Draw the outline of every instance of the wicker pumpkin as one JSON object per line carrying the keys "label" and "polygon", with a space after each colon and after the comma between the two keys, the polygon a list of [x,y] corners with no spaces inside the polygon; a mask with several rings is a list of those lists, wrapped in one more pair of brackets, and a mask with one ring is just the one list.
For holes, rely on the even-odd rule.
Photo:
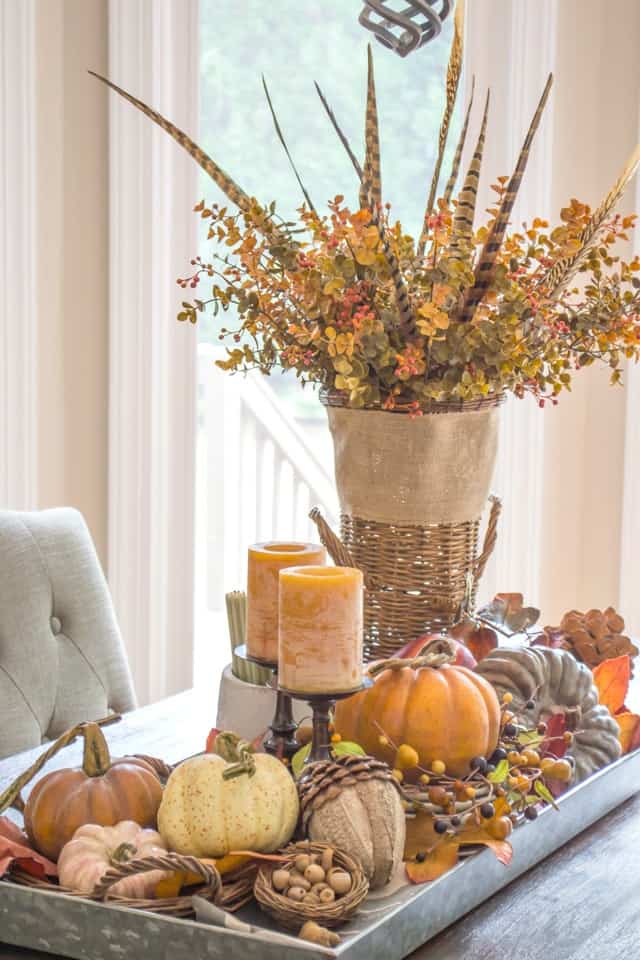
{"label": "wicker pumpkin", "polygon": [[500,720],[500,707],[496,694],[488,682],[469,669],[453,665],[455,650],[446,638],[435,638],[424,647],[421,655],[411,660],[395,659],[382,661],[369,667],[369,675],[376,680],[372,686],[337,704],[335,726],[342,737],[360,743],[367,753],[393,764],[394,752],[390,746],[381,746],[380,739],[382,732],[394,744],[410,744],[418,753],[421,765],[428,767],[433,760],[443,761],[448,772],[456,776],[464,776],[469,772],[470,762],[474,757],[490,755],[497,745]]}
{"label": "wicker pumpkin", "polygon": [[[599,703],[599,695],[589,668],[578,662],[570,651],[561,649],[501,647],[493,651],[478,664],[476,671],[492,684],[499,694],[512,693],[514,710],[523,713],[533,723],[546,720],[554,713],[564,713],[574,734],[572,742],[566,753],[575,760],[572,782],[577,783],[620,756],[619,727],[607,708]],[[534,703],[534,709],[526,710],[523,706],[528,702]]]}
{"label": "wicker pumpkin", "polygon": [[254,755],[245,741],[231,733],[220,733],[215,740],[216,753],[203,754],[185,761],[174,770],[167,783],[158,816],[159,830],[170,848],[180,853],[201,857],[222,857],[234,850],[251,850],[265,853],[274,851],[290,840],[295,828],[299,811],[297,791],[291,776],[281,761],[267,754]]}
{"label": "wicker pumpkin", "polygon": [[49,773],[38,781],[31,792],[24,811],[25,828],[32,843],[38,851],[53,860],[57,859],[62,849],[80,826],[91,822],[100,826],[111,826],[128,819],[143,827],[155,827],[157,813],[162,795],[162,786],[151,766],[142,759],[125,757],[112,762],[103,733],[97,724],[88,724],[83,728],[84,746],[83,766],[78,769],[63,769]]}
{"label": "wicker pumpkin", "polygon": [[[166,847],[160,835],[156,831],[142,828],[132,821],[125,821],[107,828],[91,824],[80,827],[62,850],[58,862],[58,873],[60,884],[69,889],[85,895],[91,894],[98,882],[111,867],[134,859],[166,854]],[[124,878],[111,887],[109,894],[134,899],[145,899],[154,897],[156,885],[168,876],[167,872],[156,870]]]}

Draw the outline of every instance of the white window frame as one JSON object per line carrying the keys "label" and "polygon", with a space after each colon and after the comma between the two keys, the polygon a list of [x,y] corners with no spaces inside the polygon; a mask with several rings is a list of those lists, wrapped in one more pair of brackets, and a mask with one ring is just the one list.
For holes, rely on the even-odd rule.
{"label": "white window frame", "polygon": [[36,216],[37,202],[36,158],[36,97],[35,0],[4,0],[0,7],[0,60],[2,67],[0,82],[0,195],[4,198],[0,250],[0,508],[32,509],[36,506],[37,486],[37,308],[33,275],[37,248]]}
{"label": "white window frame", "polygon": [[[129,655],[139,701],[145,704],[193,685],[193,545],[195,470],[196,330],[175,320],[182,296],[176,281],[197,248],[197,219],[191,212],[198,195],[198,169],[192,159],[162,131],[127,103],[110,93],[110,366],[109,581]],[[198,123],[199,3],[195,0],[109,0],[109,77],[196,136]]]}

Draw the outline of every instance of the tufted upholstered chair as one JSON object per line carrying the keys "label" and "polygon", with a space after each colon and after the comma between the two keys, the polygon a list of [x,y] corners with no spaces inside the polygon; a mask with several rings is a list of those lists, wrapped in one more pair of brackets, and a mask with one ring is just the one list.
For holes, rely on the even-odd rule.
{"label": "tufted upholstered chair", "polygon": [[87,527],[81,514],[72,509],[65,508],[29,513],[0,511],[0,758],[54,738],[78,722],[132,709],[135,701],[129,669],[109,592]]}

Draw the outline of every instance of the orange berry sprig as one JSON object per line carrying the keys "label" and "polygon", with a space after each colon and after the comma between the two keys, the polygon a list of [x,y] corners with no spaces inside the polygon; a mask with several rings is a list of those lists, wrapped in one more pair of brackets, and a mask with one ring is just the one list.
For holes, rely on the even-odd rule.
{"label": "orange berry sprig", "polygon": [[[447,774],[445,762],[436,758],[426,767],[420,764],[419,754],[411,745],[405,744],[396,745],[378,723],[373,721],[380,732],[379,745],[395,752],[393,775],[399,784],[403,784],[405,771],[410,769],[420,771],[418,782],[425,792],[419,793],[417,788],[403,788],[403,795],[411,808],[426,810],[434,816],[434,831],[443,837],[446,833],[456,833],[464,824],[472,822],[477,824],[495,819],[495,809],[493,803],[496,793],[495,787],[485,778],[478,776],[478,767],[485,763],[483,757],[472,763],[472,771],[463,779]],[[440,809],[439,813],[434,812],[433,807]]]}

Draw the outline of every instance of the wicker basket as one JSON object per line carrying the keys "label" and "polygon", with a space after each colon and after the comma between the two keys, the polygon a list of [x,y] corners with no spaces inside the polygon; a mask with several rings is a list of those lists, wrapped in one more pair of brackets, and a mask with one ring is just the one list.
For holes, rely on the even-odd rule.
{"label": "wicker basket", "polygon": [[[367,895],[369,888],[369,884],[359,864],[343,852],[332,848],[334,853],[334,865],[342,867],[352,875],[352,885],[350,891],[331,903],[318,905],[292,901],[282,894],[274,890],[271,882],[272,866],[262,866],[259,870],[254,887],[254,895],[263,911],[270,915],[279,925],[297,933],[306,921],[312,920],[328,928],[337,927],[348,921],[357,910]],[[278,864],[278,868],[291,866],[297,855],[311,853],[320,854],[328,848],[327,844],[308,841],[303,841],[287,846],[282,853],[290,858]]]}
{"label": "wicker basket", "polygon": [[392,655],[407,642],[425,633],[441,631],[455,624],[465,610],[473,607],[477,585],[495,544],[500,502],[494,498],[483,546],[479,546],[481,516],[487,502],[497,447],[500,397],[490,397],[480,401],[434,404],[413,420],[407,413],[348,409],[336,395],[324,396],[335,447],[336,480],[341,508],[341,539],[332,532],[316,508],[311,514],[319,529],[321,540],[336,563],[362,568],[365,579],[365,659],[369,661]]}
{"label": "wicker basket", "polygon": [[[194,857],[168,853],[162,856],[135,859],[112,868],[106,872],[90,896],[81,895],[50,880],[42,879],[18,867],[13,867],[8,878],[13,882],[51,893],[84,898],[175,917],[191,917],[195,912],[192,903],[192,895],[196,893],[228,911],[233,912],[252,900],[257,867],[253,864],[248,864],[222,880],[217,870],[212,866]],[[172,870],[192,873],[202,877],[202,884],[192,888],[188,894],[171,898],[137,899],[113,896],[108,892],[114,884],[125,877],[153,870]]]}

